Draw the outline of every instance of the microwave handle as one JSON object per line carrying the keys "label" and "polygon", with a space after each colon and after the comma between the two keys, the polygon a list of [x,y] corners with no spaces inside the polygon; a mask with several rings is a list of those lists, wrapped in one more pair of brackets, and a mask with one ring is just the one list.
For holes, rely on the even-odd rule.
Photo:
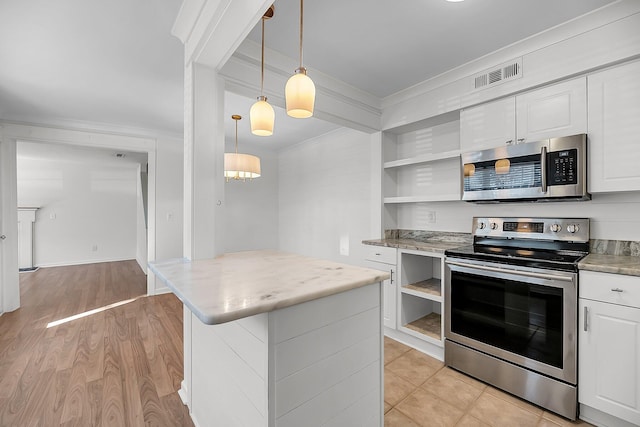
{"label": "microwave handle", "polygon": [[547,193],[547,148],[546,146],[542,146],[541,151],[541,175],[542,193]]}

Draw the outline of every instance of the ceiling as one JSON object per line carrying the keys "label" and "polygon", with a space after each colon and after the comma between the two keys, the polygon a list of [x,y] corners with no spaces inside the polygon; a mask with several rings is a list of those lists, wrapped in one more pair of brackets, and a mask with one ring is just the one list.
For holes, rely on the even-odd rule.
{"label": "ceiling", "polygon": [[[104,124],[176,135],[182,134],[183,110],[183,52],[181,42],[169,34],[182,0],[12,0],[1,0],[0,8],[0,119],[49,124]],[[378,97],[387,96],[500,48],[612,2],[608,0],[470,0],[453,4],[444,0],[405,0],[401,2],[372,2],[368,0],[324,0],[305,2],[304,64]],[[261,138],[250,135],[248,117],[239,124],[240,142],[278,148],[333,130],[337,126],[315,119],[291,120],[276,106],[276,131],[273,137]],[[266,46],[293,58],[298,58],[299,0],[276,0],[274,18],[266,23]],[[233,140],[234,129],[230,114],[246,114],[254,99],[230,94],[225,105],[227,139]],[[258,24],[248,37],[259,43],[260,35]]]}

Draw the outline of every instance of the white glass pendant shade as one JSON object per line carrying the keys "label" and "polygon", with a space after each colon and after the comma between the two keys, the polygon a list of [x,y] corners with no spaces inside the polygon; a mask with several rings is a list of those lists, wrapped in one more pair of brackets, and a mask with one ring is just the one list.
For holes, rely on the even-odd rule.
{"label": "white glass pendant shade", "polygon": [[250,110],[250,121],[252,134],[260,136],[271,136],[273,133],[275,117],[275,113],[273,108],[267,101],[265,96],[258,97],[258,101],[253,104]]}
{"label": "white glass pendant shade", "polygon": [[257,178],[261,176],[261,169],[259,157],[247,154],[237,153],[225,153],[224,158],[224,175],[227,180],[232,179],[243,179],[241,180]]}
{"label": "white glass pendant shade", "polygon": [[306,74],[306,70],[302,69],[297,69],[295,74],[289,78],[286,84],[285,89],[286,106],[288,115],[295,118],[307,118],[313,116],[315,97],[315,86],[312,80]]}

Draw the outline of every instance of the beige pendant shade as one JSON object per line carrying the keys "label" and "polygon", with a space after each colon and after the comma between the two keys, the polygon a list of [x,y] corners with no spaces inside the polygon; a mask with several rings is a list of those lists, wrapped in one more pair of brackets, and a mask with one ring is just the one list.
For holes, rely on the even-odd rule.
{"label": "beige pendant shade", "polygon": [[241,179],[243,180],[257,178],[261,176],[260,158],[251,154],[233,153],[225,153],[224,160],[225,168],[224,175],[227,180],[232,179]]}
{"label": "beige pendant shade", "polygon": [[297,118],[307,118],[313,115],[315,99],[315,86],[313,82],[306,74],[306,70],[303,66],[303,19],[304,5],[303,0],[300,0],[300,29],[299,48],[300,66],[295,70],[295,74],[288,79],[285,88],[285,97],[287,114],[292,117]]}
{"label": "beige pendant shade", "polygon": [[243,118],[239,115],[231,115],[232,119],[235,120],[235,153],[224,153],[224,176],[228,183],[231,179],[238,180],[250,180],[261,176],[261,171],[260,158],[256,156],[248,154],[238,153],[238,121]]}

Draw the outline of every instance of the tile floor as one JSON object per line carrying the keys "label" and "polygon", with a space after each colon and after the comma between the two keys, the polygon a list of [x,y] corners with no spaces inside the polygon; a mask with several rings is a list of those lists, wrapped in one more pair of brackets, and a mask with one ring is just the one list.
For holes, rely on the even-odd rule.
{"label": "tile floor", "polygon": [[385,427],[449,426],[544,427],[571,426],[577,425],[586,427],[591,425],[580,420],[574,423],[444,366],[441,362],[394,340],[385,337],[384,355]]}

